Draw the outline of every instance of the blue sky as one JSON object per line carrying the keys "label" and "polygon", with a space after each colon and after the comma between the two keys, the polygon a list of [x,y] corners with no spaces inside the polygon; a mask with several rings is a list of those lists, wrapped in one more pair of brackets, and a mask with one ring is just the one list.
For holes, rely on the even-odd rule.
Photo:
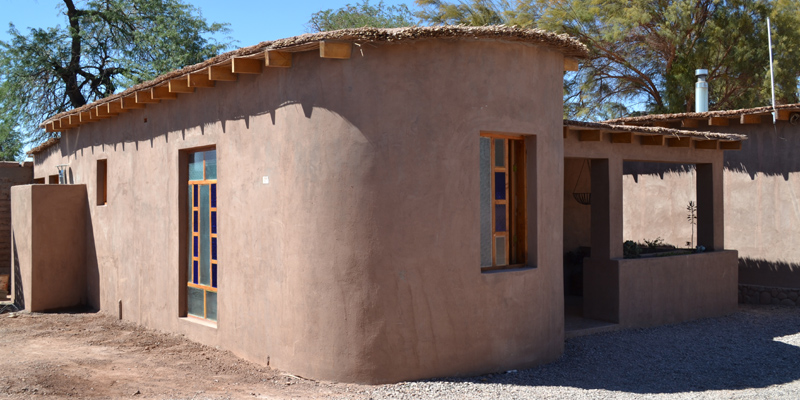
{"label": "blue sky", "polygon": [[[332,1],[312,0],[272,1],[244,0],[183,0],[199,8],[208,22],[230,22],[230,37],[238,41],[235,48],[253,45],[266,40],[273,40],[298,35],[306,32],[306,25],[312,13],[325,9],[337,9],[349,3],[354,5],[359,0],[338,0]],[[56,7],[62,4],[62,0],[0,0],[0,40],[8,40],[7,30],[9,22],[13,22],[20,31],[26,32],[28,27],[45,27],[66,24],[65,17],[58,14]],[[412,8],[414,0],[384,0],[385,4],[390,5],[406,3]],[[377,4],[379,0],[373,0],[370,4]]]}

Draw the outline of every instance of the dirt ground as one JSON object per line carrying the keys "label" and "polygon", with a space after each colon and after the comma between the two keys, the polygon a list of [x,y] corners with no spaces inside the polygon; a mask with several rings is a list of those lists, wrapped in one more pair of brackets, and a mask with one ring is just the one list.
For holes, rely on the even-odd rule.
{"label": "dirt ground", "polygon": [[47,314],[23,313],[0,314],[0,398],[100,398],[249,399],[348,399],[369,398],[369,386],[338,384],[310,381],[242,360],[230,353],[192,342],[180,335],[148,330],[101,313],[69,313]]}

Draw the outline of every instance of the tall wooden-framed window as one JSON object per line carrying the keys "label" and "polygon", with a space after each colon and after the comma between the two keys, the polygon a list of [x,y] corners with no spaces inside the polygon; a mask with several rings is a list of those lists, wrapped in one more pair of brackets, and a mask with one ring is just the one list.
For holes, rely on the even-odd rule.
{"label": "tall wooden-framed window", "polygon": [[218,216],[217,199],[217,173],[216,150],[209,150],[188,153],[188,221],[189,225],[187,290],[186,295],[187,315],[213,321],[217,321],[217,303],[218,243],[217,220]]}
{"label": "tall wooden-framed window", "polygon": [[103,159],[104,160],[97,160],[97,166],[96,178],[97,182],[96,186],[97,194],[97,205],[107,205],[107,160]]}
{"label": "tall wooden-framed window", "polygon": [[526,262],[527,250],[526,171],[526,154],[524,138],[520,136],[482,133],[480,139],[480,234],[481,266],[482,270],[513,268],[524,266]]}

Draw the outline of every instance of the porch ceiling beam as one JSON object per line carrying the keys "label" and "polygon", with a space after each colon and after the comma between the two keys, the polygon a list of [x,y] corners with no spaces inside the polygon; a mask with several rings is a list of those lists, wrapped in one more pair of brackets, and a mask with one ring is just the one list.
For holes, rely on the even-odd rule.
{"label": "porch ceiling beam", "polygon": [[685,119],[681,120],[681,127],[686,128],[697,128],[699,125],[699,120],[693,119]]}
{"label": "porch ceiling beam", "polygon": [[740,141],[720,141],[719,144],[719,149],[724,150],[741,150],[742,146],[742,142]]}
{"label": "porch ceiling beam", "polygon": [[130,95],[119,99],[122,106],[122,109],[126,110],[135,109],[142,109],[146,107],[146,105],[141,103],[137,103],[136,97],[134,95]]}
{"label": "porch ceiling beam", "polygon": [[235,74],[260,74],[262,71],[262,63],[259,59],[245,58],[237,58],[233,57],[232,60],[232,72]]}
{"label": "porch ceiling beam", "polygon": [[153,99],[170,100],[177,99],[177,93],[170,93],[168,86],[157,86],[151,88],[151,95]]}
{"label": "porch ceiling beam", "polygon": [[136,103],[141,104],[153,104],[161,102],[159,99],[154,99],[150,90],[144,90],[135,92],[135,97]]}
{"label": "porch ceiling beam", "polygon": [[273,50],[269,50],[265,52],[265,66],[270,67],[282,67],[286,68],[292,66],[292,55],[291,53]]}
{"label": "porch ceiling beam", "polygon": [[667,139],[667,146],[670,147],[687,148],[691,147],[691,138],[689,137],[673,137]]}
{"label": "porch ceiling beam", "polygon": [[352,47],[352,43],[348,42],[332,41],[320,41],[320,58],[343,59],[348,59],[351,57]]}
{"label": "porch ceiling beam", "polygon": [[215,82],[209,79],[208,73],[204,71],[205,72],[188,74],[187,76],[188,86],[192,88],[211,88],[215,86]]}
{"label": "porch ceiling beam", "polygon": [[718,140],[696,140],[695,143],[695,148],[698,149],[703,149],[714,150],[718,149]]}
{"label": "porch ceiling beam", "polygon": [[602,132],[599,130],[583,130],[579,132],[579,141],[583,142],[592,141],[602,141]]}
{"label": "porch ceiling beam", "polygon": [[563,137],[565,140],[568,136],[569,131],[570,131],[569,127],[565,126],[564,125],[562,129],[563,131]]}
{"label": "porch ceiling beam", "polygon": [[633,134],[630,132],[614,132],[610,135],[612,135],[611,140],[612,143],[632,143],[633,141]]}
{"label": "porch ceiling beam", "polygon": [[664,136],[662,135],[642,135],[641,138],[641,145],[659,146],[663,146],[664,142]]}
{"label": "porch ceiling beam", "polygon": [[212,66],[208,68],[208,72],[209,80],[214,81],[235,81],[238,79],[238,75],[231,72],[233,66],[227,65]]}
{"label": "porch ceiling beam", "polygon": [[579,67],[579,64],[577,59],[569,57],[565,57],[564,60],[564,71],[578,71]]}
{"label": "porch ceiling beam", "polygon": [[168,83],[168,91],[171,93],[193,93],[196,89],[192,87],[189,87],[189,83],[188,78],[180,78],[178,79],[170,80]]}
{"label": "porch ceiling beam", "polygon": [[729,119],[725,117],[710,117],[708,120],[708,125],[711,126],[728,126],[729,124]]}
{"label": "porch ceiling beam", "polygon": [[740,117],[740,124],[759,124],[761,121],[761,115],[757,114],[742,114]]}

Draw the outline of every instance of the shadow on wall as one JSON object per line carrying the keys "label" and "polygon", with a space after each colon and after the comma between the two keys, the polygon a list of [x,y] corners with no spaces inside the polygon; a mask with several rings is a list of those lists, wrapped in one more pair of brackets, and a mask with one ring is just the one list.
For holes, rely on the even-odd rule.
{"label": "shadow on wall", "polygon": [[559,361],[540,367],[511,374],[500,374],[462,379],[444,379],[448,381],[529,386],[563,386],[590,390],[597,389],[641,394],[676,393],[712,390],[737,390],[751,388],[762,388],[800,380],[800,369],[796,361],[800,355],[800,348],[774,339],[800,333],[796,311],[781,307],[769,312],[756,308],[745,308],[743,312],[720,318],[705,319],[682,324],[580,337],[566,341],[565,354]]}
{"label": "shadow on wall", "polygon": [[664,179],[664,175],[667,173],[678,173],[680,174],[691,173],[696,169],[694,164],[657,163],[648,162],[625,161],[623,164],[623,175],[631,175],[636,183],[639,183],[639,175],[658,175],[660,179]]}
{"label": "shadow on wall", "polygon": [[14,302],[15,300],[15,305],[19,310],[25,309],[25,294],[23,288],[22,279],[19,262],[19,255],[17,249],[16,241],[13,234],[11,236],[12,243],[13,261],[14,287],[10,289],[15,293]]}
{"label": "shadow on wall", "polygon": [[85,231],[86,239],[86,252],[85,256],[86,280],[86,293],[87,305],[93,309],[100,310],[100,280],[95,241],[93,225],[93,218],[90,217],[90,202],[88,201],[84,204],[86,215],[86,227]]}
{"label": "shadow on wall", "polygon": [[800,288],[800,264],[782,261],[748,258],[739,258],[739,283],[744,284],[761,286],[791,288]]}

